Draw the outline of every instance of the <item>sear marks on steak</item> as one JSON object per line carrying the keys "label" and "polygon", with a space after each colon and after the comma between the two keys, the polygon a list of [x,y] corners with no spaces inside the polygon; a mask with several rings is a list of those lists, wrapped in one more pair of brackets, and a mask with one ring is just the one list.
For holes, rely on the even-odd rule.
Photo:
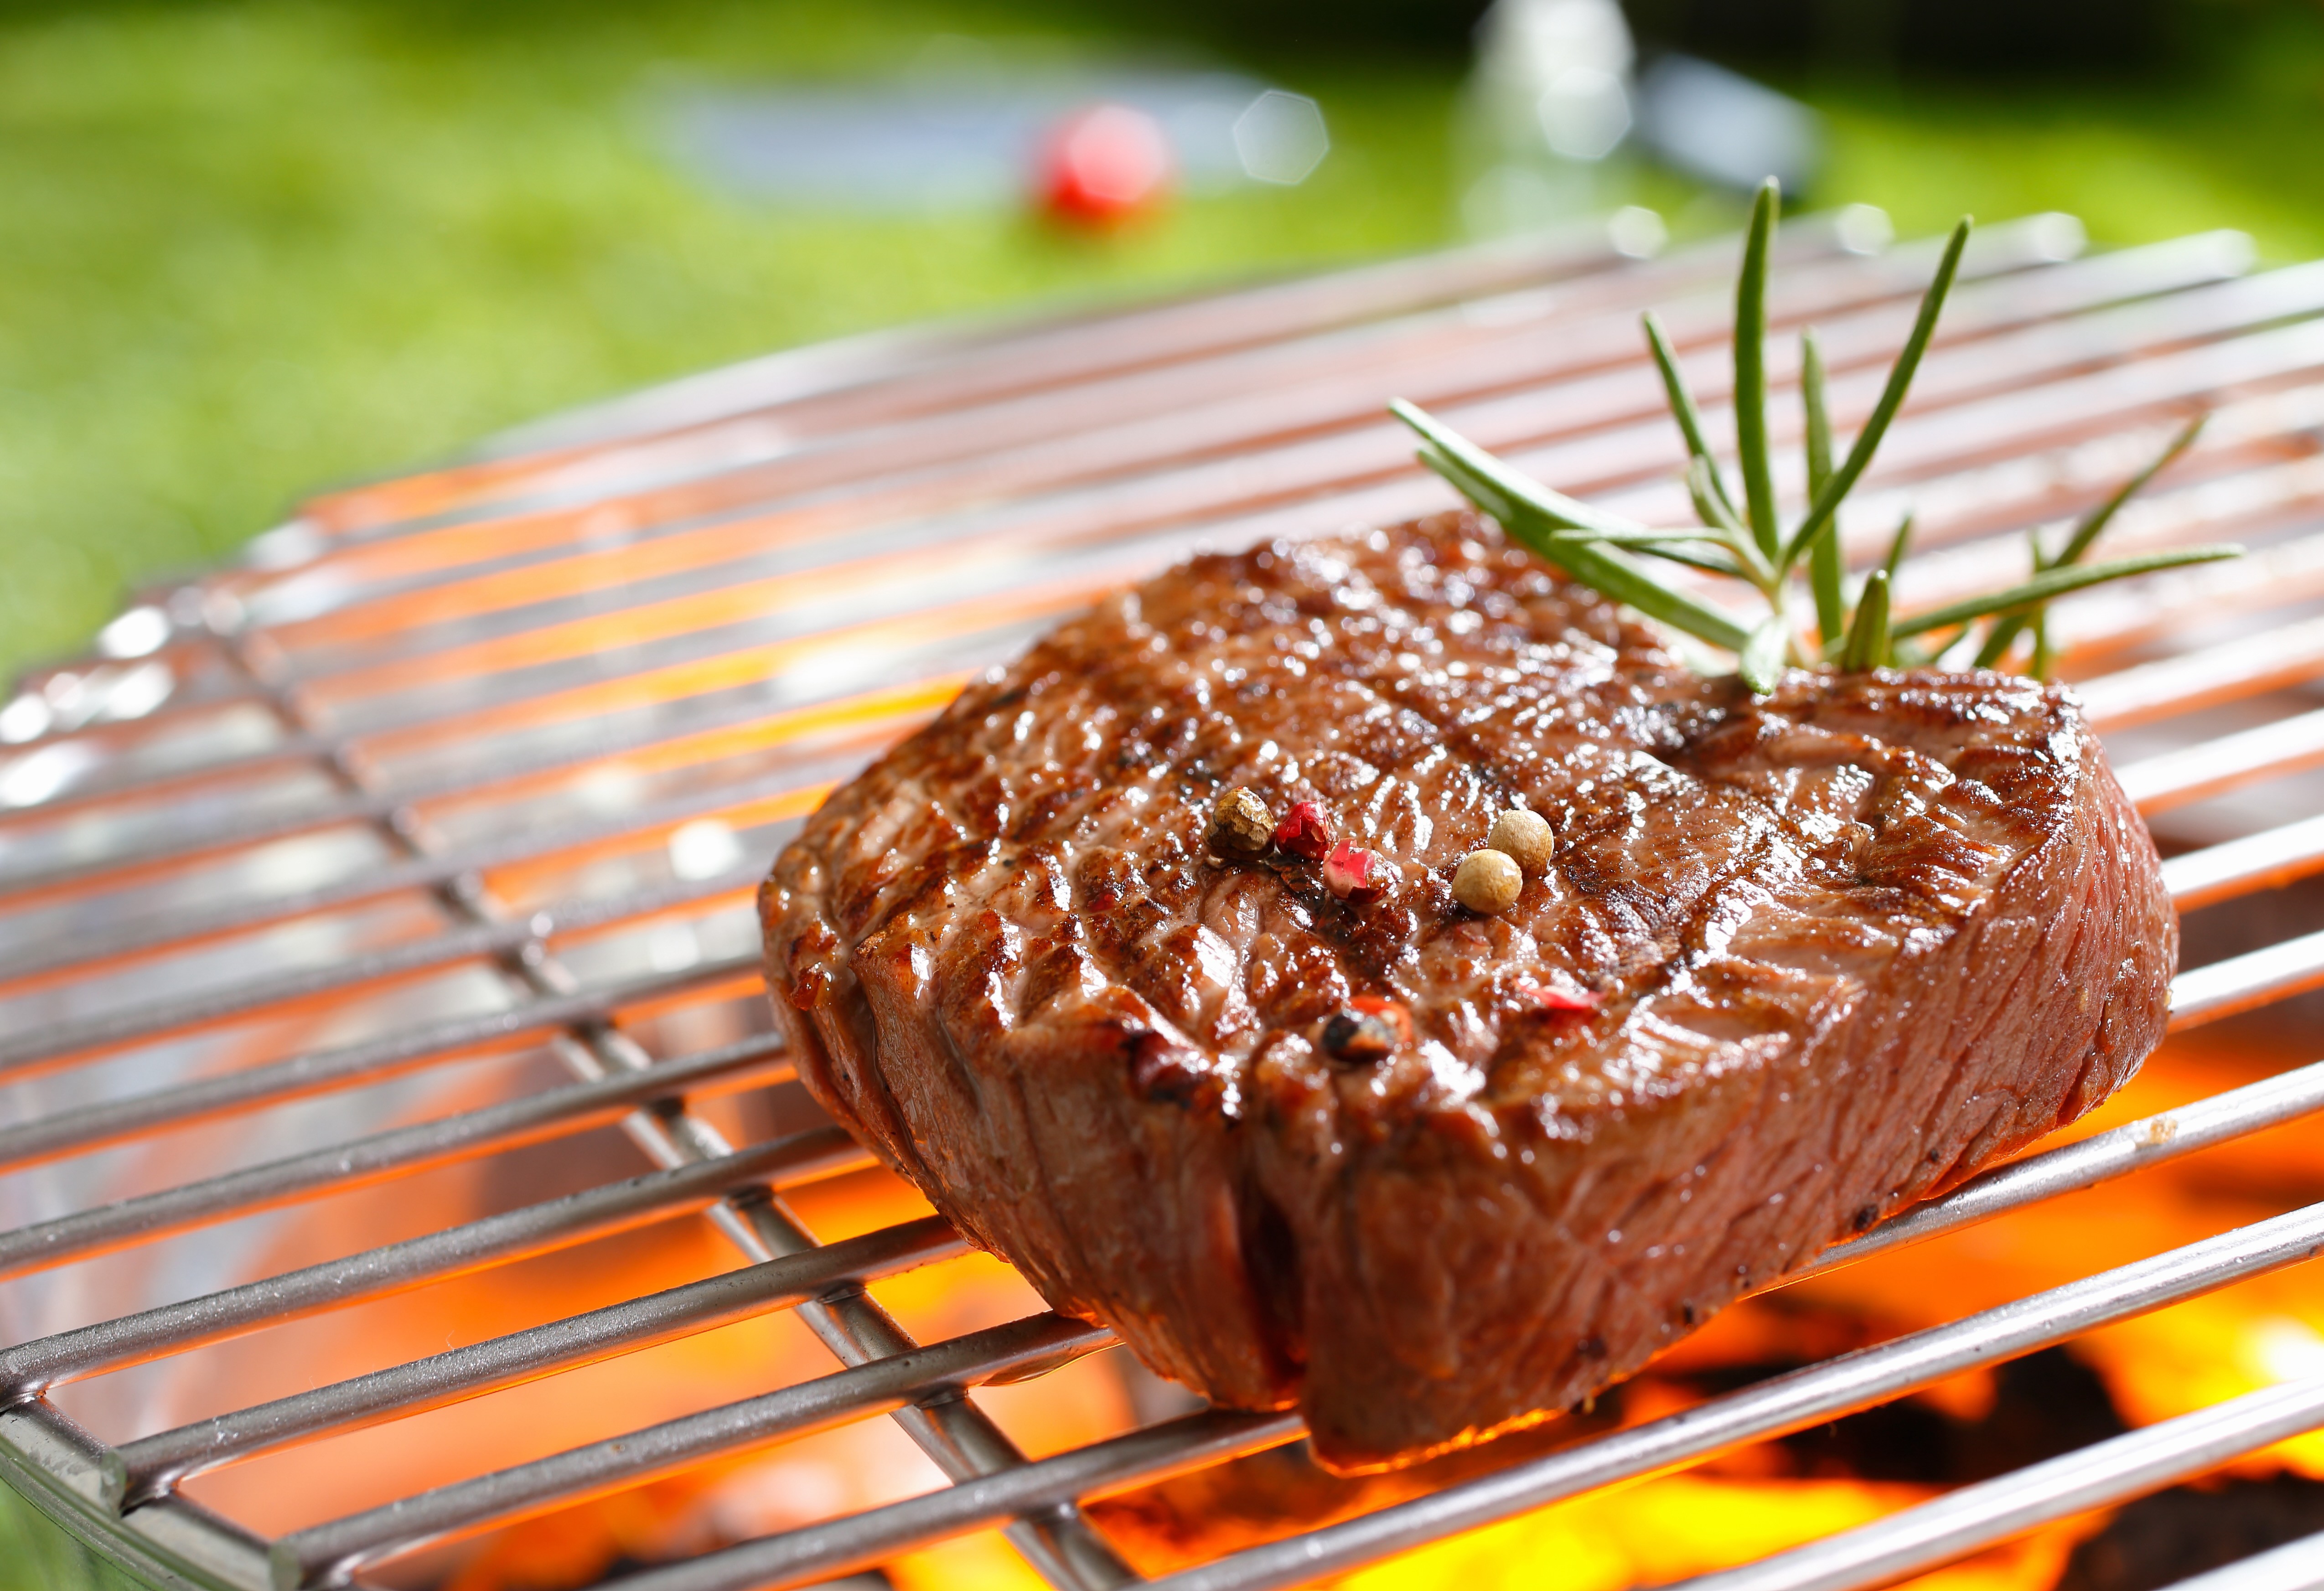
{"label": "sear marks on steak", "polygon": [[[1633,1369],[1743,1292],[2089,1110],[2129,1077],[2163,1031],[2178,932],[2152,844],[2069,694],[1997,673],[1791,674],[1771,697],[1692,673],[1611,606],[1507,545],[1488,520],[1454,514],[1395,529],[1196,559],[1065,624],[827,801],[778,862],[761,897],[775,1001],[811,1089],[975,1242],[1012,1260],[1059,1310],[1112,1325],[1148,1365],[1228,1406],[1304,1409],[1321,1459],[1348,1472],[1432,1455],[1573,1403]],[[1206,820],[1234,786],[1255,790],[1277,814],[1314,800],[1334,831],[1396,865],[1395,887],[1368,903],[1334,898],[1315,863],[1279,850],[1254,863],[1204,855]],[[1505,915],[1480,918],[1453,903],[1449,878],[1502,808],[1518,804],[1554,823],[1555,859]],[[1334,1060],[1326,1025],[1368,1013],[1389,1039]]]}

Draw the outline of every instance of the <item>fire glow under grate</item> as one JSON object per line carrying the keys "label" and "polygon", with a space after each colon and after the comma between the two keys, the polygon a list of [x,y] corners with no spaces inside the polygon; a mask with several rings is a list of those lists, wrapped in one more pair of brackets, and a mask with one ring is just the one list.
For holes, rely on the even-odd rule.
{"label": "fire glow under grate", "polygon": [[[1935,1300],[1915,1329],[1818,1347],[1784,1375],[1573,1419],[1388,1483],[1345,1487],[1308,1518],[1140,1536],[1135,1523],[1300,1435],[1296,1419],[1196,1408],[963,1244],[799,1099],[761,1006],[751,894],[773,851],[826,790],[1058,616],[1193,549],[1398,520],[1449,504],[1382,405],[1406,395],[1543,479],[1654,523],[1684,518],[1679,451],[1635,318],[1659,308],[1719,428],[1731,243],[1639,261],[1573,239],[1486,249],[1072,321],[890,334],[779,355],[543,425],[456,467],[328,496],[213,577],[151,594],[106,630],[99,656],[32,677],[0,712],[0,1459],[8,1483],[99,1550],[161,1582],[206,1586],[571,1583],[617,1572],[654,1591],[813,1584],[879,1566],[917,1586],[938,1543],[995,1530],[1051,1585],[1246,1591],[1350,1571],[1558,1503],[1703,1464],[2296,1267],[2324,1246],[2324,1205],[2286,1197],[2243,1219],[2152,1224],[2126,1255],[2098,1234],[2038,1285]],[[2024,529],[2080,511],[2204,409],[2205,438],[2110,533],[2119,553],[2240,538],[2253,556],[2058,602],[2052,630],[2133,796],[2159,827],[2177,900],[2235,921],[2174,984],[2174,1033],[2272,1009],[2324,981],[2324,915],[2301,922],[2299,881],[2324,869],[2324,264],[2257,271],[2232,235],[2083,256],[2071,222],[2049,216],[1980,233],[1910,406],[1843,529],[1861,567],[1910,503],[1922,528],[1899,602],[1931,605],[2023,572]],[[1808,1531],[1705,1584],[1772,1591],[1886,1584],[2324,1428],[2324,1283],[2311,1322],[2279,1301],[2248,1321],[2273,1366],[2089,1447]],[[2194,1154],[2324,1111],[2324,1069],[2293,1055],[2204,1088],[1996,1171],[1827,1255],[1784,1287],[2137,1173],[2134,1191]],[[1932,244],[1854,253],[1850,226],[1811,219],[1785,229],[1770,320],[1821,326],[1843,428],[1867,410],[1936,256]]]}

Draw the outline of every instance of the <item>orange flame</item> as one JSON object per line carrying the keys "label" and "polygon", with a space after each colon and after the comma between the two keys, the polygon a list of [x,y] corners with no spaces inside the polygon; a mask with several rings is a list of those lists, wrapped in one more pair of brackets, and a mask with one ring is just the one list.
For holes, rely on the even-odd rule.
{"label": "orange flame", "polygon": [[[1094,1504],[1091,1517],[1139,1569],[1153,1574],[1388,1503],[1615,1423],[1637,1424],[1702,1401],[1706,1379],[1808,1359],[1904,1333],[2209,1236],[2324,1193],[2324,1128],[2297,1123],[1735,1306],[1636,1378],[1594,1420],[1567,1420],[1416,1472],[1343,1481],[1302,1467],[1296,1450]],[[1680,1473],[1586,1495],[1341,1577],[1348,1591],[1622,1591],[1747,1562],[1926,1500],[1941,1487],[1799,1470],[1787,1450],[1770,1443]],[[510,1527],[457,1550],[447,1591],[578,1585],[625,1561],[650,1561],[872,1505],[940,1485],[938,1474],[887,1421],[876,1421],[721,1462]],[[499,1398],[364,1433],[364,1461],[390,1490],[412,1490],[450,1467],[512,1461],[595,1435],[597,1393],[552,1390],[593,1376],[625,1412],[657,1404],[648,1384],[675,1376],[695,1407],[828,1369],[803,1327],[787,1320],[731,1329],[528,1389],[521,1434]],[[2070,1351],[2098,1374],[2127,1423],[2149,1424],[2324,1365],[2324,1272],[2296,1267],[2086,1336]],[[587,1265],[537,1262],[457,1283],[463,1340],[730,1263],[696,1222],[591,1246]],[[1115,1355],[1101,1355],[1040,1380],[977,1394],[1006,1430],[1036,1458],[1122,1431],[1136,1423]],[[1006,1265],[975,1255],[880,1283],[874,1294],[924,1340],[975,1329],[1039,1310],[1041,1302]],[[2173,1041],[2117,1099],[2073,1131],[2080,1136],[2280,1071],[2292,1057],[2209,1035]],[[2048,1528],[1912,1582],[1921,1591],[2047,1591],[2096,1516]],[[1032,1591],[1041,1584],[993,1531],[899,1557],[885,1568],[901,1591]],[[798,1192],[795,1208],[821,1237],[836,1239],[927,1212],[917,1193],[886,1173],[866,1173]],[[198,1482],[242,1514],[299,1513],[300,1455]],[[1980,1421],[1994,1405],[1996,1377],[1978,1372],[1914,1395],[1956,1423]],[[2324,1435],[2285,1443],[2238,1467],[2324,1476]],[[371,1355],[397,1336],[388,1305]]]}

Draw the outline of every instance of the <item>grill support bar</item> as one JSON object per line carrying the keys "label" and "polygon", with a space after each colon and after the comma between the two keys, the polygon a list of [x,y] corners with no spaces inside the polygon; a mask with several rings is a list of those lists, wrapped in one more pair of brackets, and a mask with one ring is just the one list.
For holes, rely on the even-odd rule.
{"label": "grill support bar", "polygon": [[708,1458],[734,1453],[991,1383],[1037,1375],[1116,1342],[1111,1331],[1047,1313],[907,1352],[432,1491],[282,1537],[272,1551],[275,1586],[281,1591],[339,1582],[364,1568],[441,1540],[633,1485]]}
{"label": "grill support bar", "polygon": [[714,1084],[734,1086],[789,1076],[779,1041],[764,1035],[695,1056],[555,1089],[437,1121],[425,1122],[62,1217],[0,1235],[0,1275],[19,1274],[305,1198],[318,1197],[420,1168],[620,1121],[641,1105]]}
{"label": "grill support bar", "polygon": [[723,1157],[658,1171],[210,1294],[40,1338],[0,1352],[0,1404],[34,1397],[51,1386],[150,1361],[287,1321],[705,1209],[719,1200],[747,1202],[770,1188],[807,1182],[870,1166],[872,1156],[835,1126],[758,1145]]}
{"label": "grill support bar", "polygon": [[[1086,1523],[1071,1500],[1006,1525],[1012,1544],[1059,1591],[1111,1591],[1141,1579]],[[899,1410],[892,1418],[955,1481],[1018,1468],[1027,1462],[1011,1439],[965,1396],[950,1396]],[[799,1304],[798,1317],[847,1367],[909,1351],[918,1346],[877,1302],[859,1289]],[[818,1245],[774,1193],[743,1201],[723,1201],[710,1209],[711,1222],[752,1262],[760,1263],[803,1254]],[[656,1163],[667,1168],[725,1157],[734,1150],[711,1125],[678,1108],[632,1110],[620,1125]],[[327,769],[358,796],[377,794],[361,759],[308,713],[298,692],[258,665],[244,637],[223,637],[235,663],[266,692],[274,710],[290,731],[333,747]],[[554,1046],[586,1086],[655,1070],[652,1058],[633,1038],[605,1023],[583,1023],[567,1029]],[[527,995],[552,998],[576,993],[577,979],[551,956],[543,930],[503,959],[503,968]],[[437,891],[452,911],[487,932],[506,926],[504,913],[476,874],[463,872]],[[419,859],[437,849],[420,813],[398,805],[380,826],[391,842]]]}
{"label": "grill support bar", "polygon": [[[229,1459],[426,1407],[434,1393],[466,1393],[577,1363],[650,1338],[658,1329],[693,1329],[719,1317],[715,1301],[750,1279],[830,1266],[854,1251],[822,1247],[782,1200],[781,1188],[862,1163],[861,1153],[826,1142],[756,1159],[766,1145],[736,1154],[669,1087],[701,1054],[659,1063],[620,1025],[631,998],[586,994],[549,942],[739,896],[756,872],[583,901],[520,919],[485,884],[483,870],[540,859],[541,840],[446,844],[421,818],[415,793],[521,780],[526,761],[577,769],[606,748],[486,758],[456,776],[401,782],[400,796],[369,759],[414,755],[446,766],[463,736],[481,755],[495,726],[514,725],[528,712],[595,709],[557,669],[526,672],[518,648],[494,649],[517,631],[536,636],[541,658],[587,639],[586,621],[604,606],[646,626],[643,640],[610,661],[625,690],[683,689],[702,695],[685,733],[720,715],[740,721],[768,716],[759,702],[691,659],[657,663],[655,625],[689,600],[715,561],[701,558],[706,526],[669,507],[683,492],[650,498],[666,505],[641,539],[684,578],[670,588],[620,590],[625,563],[537,527],[507,566],[540,563],[567,595],[517,612],[473,544],[463,544],[463,521],[484,521],[517,501],[604,501],[602,465],[638,472],[617,490],[711,480],[733,460],[697,437],[645,437],[564,474],[570,460],[533,460],[456,484],[447,479],[413,484],[434,506],[400,520],[374,518],[345,533],[309,529],[303,547],[319,566],[344,549],[412,534],[392,555],[420,575],[399,583],[360,554],[339,569],[346,636],[333,637],[328,613],[318,619],[266,600],[272,570],[225,577],[206,602],[154,599],[183,633],[199,612],[210,633],[187,639],[171,658],[215,650],[244,684],[207,674],[199,694],[169,701],[147,725],[94,725],[87,736],[126,750],[132,778],[94,781],[26,815],[37,824],[95,809],[124,794],[144,799],[183,777],[137,777],[135,743],[147,731],[187,733],[188,715],[232,699],[265,704],[290,731],[243,768],[311,758],[337,785],[333,820],[374,822],[404,860],[361,881],[324,886],[296,897],[226,901],[204,913],[167,906],[117,934],[71,930],[63,952],[34,943],[0,966],[0,997],[43,987],[50,970],[134,960],[192,935],[290,919],[384,891],[423,891],[445,910],[447,931],[331,967],[62,1025],[35,1039],[0,1042],[0,1081],[189,1027],[290,1014],[296,1005],[464,961],[495,967],[523,1004],[467,1031],[487,1049],[538,1033],[575,1086],[510,1103],[523,1110],[601,1084],[612,1116],[661,1171],[460,1228],[0,1353],[0,1458],[53,1460],[42,1506],[78,1520],[85,1535],[156,1549],[169,1573],[201,1585],[289,1587],[339,1581],[365,1564],[588,1494],[633,1484],[667,1467],[887,1408],[958,1485],[883,1509],[830,1522],[645,1577],[654,1586],[707,1587],[755,1566],[782,1584],[870,1564],[914,1544],[1006,1521],[1013,1540],[1051,1581],[1070,1591],[1099,1591],[1136,1577],[1082,1521],[1077,1504],[1108,1489],[1214,1462],[1297,1434],[1289,1416],[1199,1416],[1030,1464],[964,1394],[970,1385],[1039,1369],[1111,1339],[1053,1316],[919,1347],[860,1288],[860,1276],[799,1305],[844,1368],[756,1400],[705,1412],[284,1537],[269,1565],[253,1562],[254,1540],[169,1492],[172,1445]],[[2220,393],[2233,394],[2193,468],[2202,483],[2125,520],[2117,539],[2143,549],[2177,544],[2207,520],[2268,528],[2324,505],[2324,474],[2286,450],[2324,406],[2324,383],[2314,379],[2324,322],[2265,327],[2265,305],[2290,320],[2324,309],[2324,265],[2183,291],[2186,283],[2122,294],[2103,310],[2091,284],[2163,269],[2143,253],[2093,261],[2077,274],[2034,272],[1999,283],[1989,325],[1978,316],[1988,294],[1966,295],[1979,359],[1939,359],[1923,384],[1936,408],[1890,457],[1900,478],[1946,472],[1956,480],[1933,541],[1988,538],[1925,559],[1936,584],[1983,577],[1984,566],[2013,552],[1989,533],[2025,501],[2076,501],[2089,483],[2085,456],[2126,440],[2068,436],[2052,412],[2086,399],[2101,424],[2159,425],[2174,409]],[[90,1531],[90,1512],[106,1494],[101,1448],[37,1394],[47,1386],[663,1216],[700,1211],[739,1249],[744,1270],[124,1445],[110,1456],[115,1496],[158,1495]],[[1369,1519],[1228,1559],[1168,1583],[1248,1586],[1314,1575],[1333,1553],[1343,1567],[1519,1507],[1821,1421],[1932,1378],[1927,1344],[1942,1338],[1963,1364],[2037,1345],[2313,1254],[2324,1231],[2292,1254],[2278,1241],[2323,1205],[1775,1381]],[[2324,1062],[1998,1168],[1780,1280],[1776,1286],[2324,1108]],[[0,1129],[0,1159],[32,1160],[434,1061],[461,1049],[449,1024]],[[1442,492],[1430,482],[1373,478],[1369,441],[1275,448],[1282,456],[1185,471],[1192,496],[1164,494],[1167,507],[1243,534],[1252,528],[1313,529],[1318,519],[1434,506]],[[2182,713],[2313,679],[2324,653],[2314,643],[2323,620],[2138,667],[2092,683],[2099,716],[2113,722]],[[1571,462],[1580,447],[1604,449],[1614,461],[1592,489],[1630,501],[1668,495],[1664,484],[1642,484],[1646,434],[1619,381],[1572,381],[1535,400],[1487,383],[1461,401],[1526,457]],[[2324,536],[2281,544],[2246,567],[2157,585],[2161,607],[2136,611],[2129,592],[2061,606],[2059,632],[2094,649],[2159,639],[2194,615],[2190,593],[2223,593],[2227,610],[2276,608],[2324,593]],[[787,536],[830,542],[843,564],[860,552],[844,518],[884,502],[905,549],[927,547],[932,527],[909,521],[915,481],[883,497],[881,483],[817,529],[798,492],[862,441],[859,429],[888,398],[868,389],[785,416],[781,447],[798,455],[752,479],[793,490],[773,490],[771,507]],[[976,503],[949,528],[998,544],[1045,547],[1077,514],[1092,543],[1111,538],[1114,551],[1082,558],[1076,579],[1108,578],[1200,531],[1136,521],[1129,497],[1068,480],[1049,499],[988,514]],[[2318,760],[2309,722],[2290,718],[2223,744],[2241,755],[2130,764],[2125,777],[2153,810],[2306,767]],[[2324,982],[2324,933],[2183,973],[2174,984],[2174,1032]],[[2165,878],[2183,906],[2224,900],[2324,867],[2324,818],[2175,860]],[[108,890],[173,885],[167,877],[176,852],[19,871],[59,922],[103,904]],[[960,342],[947,379],[980,403],[1021,399],[1008,337]],[[175,1191],[195,1219],[255,1209],[297,1177],[283,1168],[254,1167],[255,1180],[213,1179]],[[605,834],[797,789],[806,768],[637,811]],[[144,1236],[168,1211],[84,1211],[113,1225],[51,1233],[96,1249]],[[409,687],[468,658],[494,677],[456,693],[447,717]],[[1883,1560],[1835,1538],[1817,1586],[1863,1585]],[[478,1131],[478,1112],[426,1125],[412,1158],[378,1160],[383,1176]],[[1597,283],[1580,296],[1596,329],[1619,319],[1621,283]],[[2259,1441],[2248,1401],[2187,1418]],[[224,831],[285,833],[315,826],[310,815],[230,820]],[[991,642],[953,613],[935,616],[954,656]],[[1882,308],[1850,318],[1849,346],[1858,353],[1885,337]],[[1907,268],[1904,251],[1843,295],[1857,308],[1880,295],[1863,284]],[[1658,291],[1708,270],[1709,253],[1667,263]],[[796,572],[793,562],[717,565],[737,579]],[[747,970],[748,960],[688,970],[688,990]],[[1078,328],[1044,333],[1052,354],[1082,356]],[[1054,437],[1022,450],[1010,468],[1050,467]],[[1927,1545],[1927,1531],[1902,1515],[1884,1540]],[[2137,1271],[2160,1291],[2091,1292]],[[1474,305],[1479,312],[1539,317],[1542,304]],[[1038,399],[1066,413],[1075,400],[1069,381]],[[2181,273],[2201,267],[2202,240],[2185,240]],[[639,743],[669,744],[670,720],[658,720]],[[1575,405],[1610,393],[1623,401],[1579,417]],[[193,782],[239,777],[235,768],[193,769]],[[583,847],[598,830],[577,824],[558,831]],[[786,657],[812,668],[819,651],[792,648]],[[940,1226],[923,1233],[939,1246],[957,1242]],[[867,634],[898,630],[885,609]],[[1127,433],[1104,432],[1119,463]],[[1010,417],[979,413],[973,423],[1007,427]],[[1975,1528],[2004,1528],[1998,1514],[1979,1514]],[[1842,409],[1863,382],[1846,374]],[[1254,341],[1282,336],[1254,319]],[[377,1136],[345,1147],[377,1154]],[[1157,363],[1185,356],[1157,345]],[[1351,347],[1376,328],[1351,327]]]}
{"label": "grill support bar", "polygon": [[869,1281],[958,1255],[967,1246],[940,1218],[932,1217],[771,1260],[203,1421],[124,1443],[105,1456],[103,1501],[125,1512],[154,1498],[192,1476],[334,1431],[351,1430],[420,1412],[493,1391],[859,1288]]}
{"label": "grill support bar", "polygon": [[504,1051],[527,1037],[579,1022],[610,1020],[622,1007],[683,995],[726,980],[757,975],[757,957],[734,957],[700,962],[681,971],[584,994],[540,999],[507,1011],[452,1020],[355,1044],[299,1054],[279,1062],[244,1068],[200,1081],[63,1111],[0,1129],[0,1166],[17,1166],[223,1114],[244,1110],[341,1086],[372,1081],[406,1070],[444,1062],[462,1054]]}

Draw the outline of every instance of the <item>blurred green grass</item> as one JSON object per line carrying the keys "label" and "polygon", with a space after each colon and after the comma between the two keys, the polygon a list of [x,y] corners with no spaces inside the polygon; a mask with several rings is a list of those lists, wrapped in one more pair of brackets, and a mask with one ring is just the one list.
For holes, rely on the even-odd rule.
{"label": "blurred green grass", "polygon": [[1138,42],[1073,17],[954,5],[867,10],[809,5],[468,10],[250,2],[0,17],[0,673],[78,642],[111,612],[124,584],[227,552],[309,488],[436,457],[495,428],[654,379],[866,326],[1027,299],[1119,292],[1434,244],[1444,232],[1444,112],[1451,71],[1341,66],[1291,81],[1324,100],[1337,146],[1317,177],[1297,190],[1248,190],[1184,206],[1155,225],[1105,238],[1066,236],[1010,214],[896,221],[786,213],[715,192],[665,159],[644,101],[654,86],[689,76],[749,78],[878,71],[937,29],[1001,37],[1028,51],[1123,50]]}
{"label": "blurred green grass", "polygon": [[34,1511],[30,1504],[0,1484],[0,1591],[134,1591],[142,1583],[99,1559]]}
{"label": "blurred green grass", "polygon": [[1807,78],[1783,85],[1813,103],[1828,120],[1832,153],[1819,198],[1882,204],[1905,233],[1935,232],[1966,211],[1994,218],[2053,207],[2078,215],[2098,244],[2125,244],[2226,225],[2253,234],[2264,258],[2280,262],[2324,257],[2324,4],[2303,0],[2295,5],[2194,6],[2213,19],[2213,32],[2195,38],[2173,66],[2142,78],[2078,82],[2035,79],[1955,84]]}
{"label": "blurred green grass", "polygon": [[[1012,215],[896,221],[788,213],[715,191],[665,158],[644,103],[671,79],[864,74],[891,66],[934,31],[978,34],[1025,51],[1124,53],[1162,42],[1067,1],[881,5],[466,5],[222,0],[212,4],[0,8],[0,674],[82,643],[132,584],[223,555],[312,488],[437,458],[493,428],[654,379],[852,329],[1000,304],[1124,293],[1432,246],[1455,233],[1446,129],[1461,63],[1431,55],[1246,62],[1324,103],[1335,152],[1306,186],[1208,198],[1116,238],[1068,238]],[[2051,207],[2076,211],[2106,243],[2242,225],[2279,258],[2324,253],[2324,12],[2313,6],[2221,14],[2222,39],[2168,78],[2101,84],[1935,87],[1844,79],[1791,82],[1830,115],[1835,158],[1817,200],[1881,203],[1909,230]],[[1698,227],[1725,216],[1716,203],[1686,216]]]}

